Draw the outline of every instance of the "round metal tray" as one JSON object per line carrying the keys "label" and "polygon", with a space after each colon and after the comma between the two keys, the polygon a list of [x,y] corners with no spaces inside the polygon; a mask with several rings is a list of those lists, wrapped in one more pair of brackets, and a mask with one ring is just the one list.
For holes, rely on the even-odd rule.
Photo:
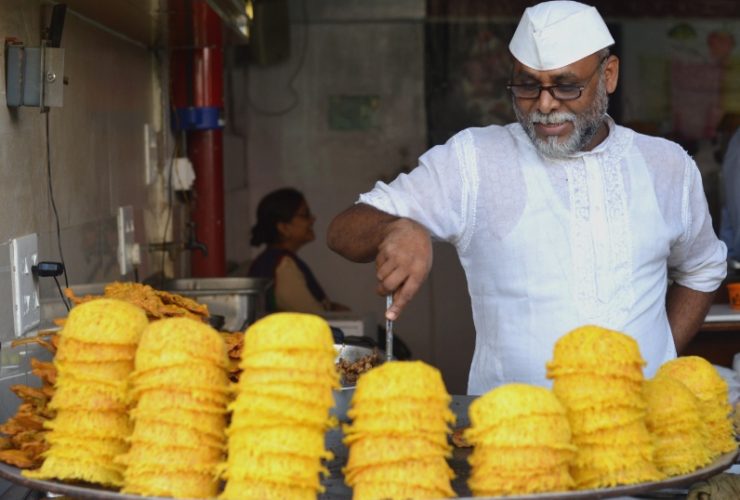
{"label": "round metal tray", "polygon": [[[730,467],[734,463],[738,450],[719,456],[713,463],[694,472],[660,481],[602,489],[503,497],[495,497],[507,500],[586,500],[643,494],[669,488],[685,487],[717,474]],[[162,499],[165,497],[145,497],[121,493],[92,486],[68,484],[55,481],[48,481],[25,478],[17,468],[0,463],[0,477],[31,489],[65,495],[73,498],[88,499],[137,500],[144,498],[155,499]],[[337,476],[337,468],[329,464],[332,476],[324,480],[327,491],[318,497],[321,499],[328,500],[351,499],[351,490],[344,485],[341,475]],[[457,487],[458,494],[464,495],[469,492],[463,492]],[[475,497],[489,499],[494,497]],[[466,499],[471,497],[460,496]]]}

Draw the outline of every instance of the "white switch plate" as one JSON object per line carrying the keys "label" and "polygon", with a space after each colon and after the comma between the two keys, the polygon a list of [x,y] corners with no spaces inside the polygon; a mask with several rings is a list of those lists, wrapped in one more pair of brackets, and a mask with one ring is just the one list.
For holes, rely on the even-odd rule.
{"label": "white switch plate", "polygon": [[117,222],[118,234],[118,243],[117,254],[120,274],[125,275],[131,271],[136,263],[133,255],[135,246],[134,233],[134,214],[132,206],[122,206],[118,208]]}
{"label": "white switch plate", "polygon": [[38,263],[38,239],[36,233],[19,237],[11,240],[10,249],[11,278],[12,284],[13,310],[15,336],[20,337],[40,324],[40,310],[38,281],[32,273],[32,266]]}

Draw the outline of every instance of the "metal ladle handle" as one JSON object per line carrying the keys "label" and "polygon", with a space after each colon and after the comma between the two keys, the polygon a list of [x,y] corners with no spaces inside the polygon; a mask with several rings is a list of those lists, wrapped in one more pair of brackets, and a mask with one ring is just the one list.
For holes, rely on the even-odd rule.
{"label": "metal ladle handle", "polygon": [[[393,321],[389,319],[386,319],[386,360],[390,362],[393,358]],[[393,297],[392,293],[386,296],[386,312],[393,304]]]}

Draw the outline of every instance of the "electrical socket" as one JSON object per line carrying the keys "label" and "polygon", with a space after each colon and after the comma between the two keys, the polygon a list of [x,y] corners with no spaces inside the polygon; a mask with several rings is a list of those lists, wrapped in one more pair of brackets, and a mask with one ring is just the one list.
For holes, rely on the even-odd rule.
{"label": "electrical socket", "polygon": [[14,326],[15,336],[20,337],[40,324],[40,307],[38,281],[32,271],[32,267],[38,263],[38,236],[34,233],[12,239],[10,246],[10,256]]}
{"label": "electrical socket", "polygon": [[124,275],[133,270],[133,267],[138,264],[138,247],[134,240],[134,214],[132,206],[118,207],[117,223],[118,233],[118,245],[117,252],[120,274]]}

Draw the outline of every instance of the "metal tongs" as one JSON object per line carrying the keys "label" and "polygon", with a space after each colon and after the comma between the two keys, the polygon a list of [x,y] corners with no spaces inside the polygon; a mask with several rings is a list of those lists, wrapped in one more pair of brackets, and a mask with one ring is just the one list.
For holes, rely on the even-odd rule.
{"label": "metal tongs", "polygon": [[[390,362],[393,358],[393,321],[386,318],[386,360]],[[386,312],[393,304],[393,293],[386,295]]]}

